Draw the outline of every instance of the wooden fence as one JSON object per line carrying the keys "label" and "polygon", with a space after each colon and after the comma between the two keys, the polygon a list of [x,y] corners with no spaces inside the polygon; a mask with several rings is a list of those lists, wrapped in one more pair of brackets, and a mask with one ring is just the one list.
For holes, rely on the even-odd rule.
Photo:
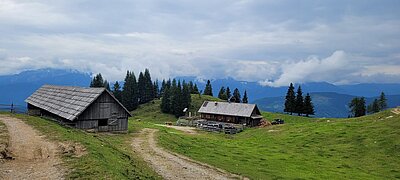
{"label": "wooden fence", "polygon": [[10,104],[0,104],[0,111],[7,111],[11,113],[26,113],[26,109],[25,106],[19,105],[17,105],[12,103]]}

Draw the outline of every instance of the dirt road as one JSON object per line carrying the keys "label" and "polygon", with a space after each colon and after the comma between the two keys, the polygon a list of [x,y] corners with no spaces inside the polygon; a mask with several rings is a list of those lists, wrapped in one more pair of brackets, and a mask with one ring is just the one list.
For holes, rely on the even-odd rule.
{"label": "dirt road", "polygon": [[165,179],[211,179],[244,179],[237,175],[231,174],[224,171],[202,163],[195,161],[183,156],[176,154],[168,152],[157,146],[155,136],[156,129],[143,129],[140,133],[138,137],[134,138],[132,145],[134,149],[134,151],[138,153],[143,157],[145,161],[149,163],[153,169]]}
{"label": "dirt road", "polygon": [[57,145],[44,139],[43,137],[39,135],[37,131],[19,119],[4,115],[0,115],[0,120],[6,124],[10,137],[10,146],[7,148],[10,152],[14,160],[9,160],[2,164],[0,164],[0,179],[63,179],[64,172],[61,164],[61,160],[58,155]]}

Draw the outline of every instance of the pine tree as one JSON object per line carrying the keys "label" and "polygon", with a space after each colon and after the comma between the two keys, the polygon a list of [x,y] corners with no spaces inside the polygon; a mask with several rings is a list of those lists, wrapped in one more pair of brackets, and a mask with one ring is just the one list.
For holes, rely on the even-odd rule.
{"label": "pine tree", "polygon": [[122,102],[122,93],[121,88],[118,82],[119,81],[116,81],[113,86],[112,92],[115,98],[120,102]]}
{"label": "pine tree", "polygon": [[99,74],[95,75],[92,80],[90,84],[90,87],[105,87],[105,84],[102,76],[100,72]]}
{"label": "pine tree", "polygon": [[171,82],[169,79],[168,82],[165,82],[163,88],[163,92],[161,102],[161,111],[164,113],[171,113]]}
{"label": "pine tree", "polygon": [[146,95],[145,82],[145,78],[142,72],[140,72],[139,75],[137,84],[138,84],[139,101],[140,105],[141,104],[145,103],[146,99]]}
{"label": "pine tree", "polygon": [[302,95],[302,93],[301,86],[299,86],[297,90],[295,104],[295,111],[293,112],[298,113],[299,116],[303,113],[304,109],[304,99]]}
{"label": "pine tree", "polygon": [[182,93],[183,101],[182,99],[183,107],[183,108],[187,108],[189,109],[191,102],[191,96],[190,91],[189,84],[185,83],[185,81],[183,81],[182,86]]}
{"label": "pine tree", "polygon": [[136,78],[133,72],[131,72],[127,71],[127,75],[126,75],[124,84],[122,92],[122,104],[130,111],[131,111],[137,108],[138,104],[138,98],[139,94],[138,93],[138,89],[137,85]]}
{"label": "pine tree", "polygon": [[248,103],[247,91],[245,90],[242,101],[242,103]]}
{"label": "pine tree", "polygon": [[353,98],[351,102],[349,104],[350,112],[352,113],[353,117],[357,117],[364,116],[366,114],[365,99],[364,97],[358,98],[360,97],[355,97],[357,98]]}
{"label": "pine tree", "polygon": [[154,99],[155,97],[153,83],[151,79],[150,71],[146,68],[144,73],[145,87],[145,94],[144,92],[145,96],[144,103],[146,103]]}
{"label": "pine tree", "polygon": [[230,99],[231,97],[232,99],[232,95],[229,87],[227,87],[226,90],[226,95],[227,99],[226,100]]}
{"label": "pine tree", "polygon": [[213,96],[211,82],[210,84],[210,80],[208,80],[204,90],[203,93],[203,95],[206,95]]}
{"label": "pine tree", "polygon": [[233,94],[233,99],[232,97],[231,102],[233,102],[240,103],[241,101],[241,96],[239,90],[236,88],[235,87]]}
{"label": "pine tree", "polygon": [[285,105],[284,112],[287,112],[291,114],[291,116],[294,111],[295,113],[296,102],[296,98],[294,90],[294,87],[292,83],[291,83],[288,89],[285,100]]}
{"label": "pine tree", "polygon": [[223,100],[227,100],[226,93],[224,86],[223,85],[220,89],[219,93],[218,94],[218,98]]}
{"label": "pine tree", "polygon": [[308,92],[306,96],[304,99],[304,108],[303,113],[306,114],[307,118],[310,115],[314,115],[315,113],[314,108],[311,97]]}
{"label": "pine tree", "polygon": [[111,91],[109,82],[106,80],[104,80],[103,87],[104,87],[109,91]]}
{"label": "pine tree", "polygon": [[164,78],[161,84],[160,93],[161,98],[163,96],[166,85],[166,82]]}
{"label": "pine tree", "polygon": [[199,88],[198,90],[197,84],[194,84],[193,90],[192,94],[199,94],[200,96]]}
{"label": "pine tree", "polygon": [[153,90],[154,98],[159,98],[160,94],[159,86],[158,83],[159,85],[157,78],[156,80],[153,84]]}
{"label": "pine tree", "polygon": [[378,99],[379,109],[380,111],[385,110],[387,107],[387,100],[385,96],[384,92],[381,92],[381,94],[379,100]]}
{"label": "pine tree", "polygon": [[371,104],[367,106],[367,112],[370,113],[376,113],[380,111],[381,110],[380,107],[380,103],[378,99],[374,99],[374,100]]}

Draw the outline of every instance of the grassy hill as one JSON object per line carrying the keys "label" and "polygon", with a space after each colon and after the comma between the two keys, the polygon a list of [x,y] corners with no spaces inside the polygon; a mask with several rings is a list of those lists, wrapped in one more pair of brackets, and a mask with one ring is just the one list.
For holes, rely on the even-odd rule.
{"label": "grassy hill", "polygon": [[263,128],[253,128],[236,135],[228,135],[213,133],[202,133],[195,135],[189,135],[166,130],[160,131],[159,139],[161,145],[170,150],[190,157],[196,160],[208,163],[217,167],[255,179],[388,179],[400,178],[400,123],[400,116],[388,111],[360,118],[344,119],[317,119],[269,113],[262,113],[267,119],[280,118],[284,119],[287,123],[283,125],[274,126]]}

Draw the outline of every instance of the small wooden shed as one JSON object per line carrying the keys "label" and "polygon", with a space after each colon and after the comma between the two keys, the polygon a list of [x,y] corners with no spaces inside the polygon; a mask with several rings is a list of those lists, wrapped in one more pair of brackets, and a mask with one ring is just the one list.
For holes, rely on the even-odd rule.
{"label": "small wooden shed", "polygon": [[258,126],[262,118],[261,114],[256,104],[235,103],[229,102],[219,102],[205,101],[202,105],[198,111],[201,115],[202,120],[203,119],[215,121],[225,122],[239,124],[244,124],[247,126]]}
{"label": "small wooden shed", "polygon": [[87,88],[67,86],[44,85],[35,92],[29,97],[25,101],[28,107],[28,113],[31,115],[38,115],[47,117],[56,120],[60,123],[81,129],[92,129],[96,131],[127,131],[128,127],[128,119],[131,115],[127,109],[107,90],[104,88]]}

